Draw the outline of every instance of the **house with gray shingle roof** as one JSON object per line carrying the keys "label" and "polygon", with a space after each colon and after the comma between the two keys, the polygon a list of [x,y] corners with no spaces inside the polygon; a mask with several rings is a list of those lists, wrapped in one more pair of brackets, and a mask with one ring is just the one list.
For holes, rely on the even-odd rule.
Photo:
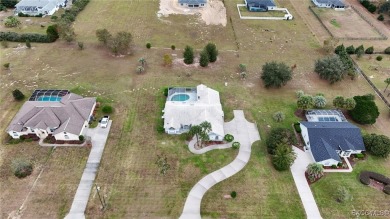
{"label": "house with gray shingle roof", "polygon": [[179,5],[184,6],[182,7],[197,8],[206,6],[207,2],[207,0],[178,0]]}
{"label": "house with gray shingle roof", "polygon": [[341,1],[343,0],[312,0],[312,1],[317,7],[324,8],[332,8],[336,10],[345,10],[345,4]]}
{"label": "house with gray shingle roof", "polygon": [[42,139],[46,138],[49,135],[53,135],[56,140],[62,140],[66,141],[75,140],[79,140],[79,136],[84,134],[89,121],[93,113],[96,103],[96,98],[83,98],[83,97],[72,93],[68,93],[57,101],[26,101],[11,122],[7,129],[7,133],[13,138],[17,139],[24,135],[35,135]]}
{"label": "house with gray shingle roof", "polygon": [[51,15],[55,13],[58,9],[62,7],[66,7],[67,1],[68,0],[22,0],[16,4],[15,7],[15,14],[21,13],[30,15],[31,16],[40,15],[38,14],[47,15]]}
{"label": "house with gray shingle roof", "polygon": [[325,166],[337,165],[341,161],[340,157],[350,157],[351,154],[358,154],[364,152],[365,148],[360,130],[358,127],[346,121],[337,122],[333,121],[312,122],[301,122],[300,125],[302,131],[301,133],[306,145],[305,149],[310,151],[315,162],[319,163]]}
{"label": "house with gray shingle roof", "polygon": [[278,8],[277,7],[273,0],[245,0],[245,4],[247,8],[249,11],[258,12],[272,10],[276,8]]}

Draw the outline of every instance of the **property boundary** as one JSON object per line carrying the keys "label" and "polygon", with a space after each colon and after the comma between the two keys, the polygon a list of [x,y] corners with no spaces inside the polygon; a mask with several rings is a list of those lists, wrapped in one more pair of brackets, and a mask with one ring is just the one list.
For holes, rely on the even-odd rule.
{"label": "property boundary", "polygon": [[353,37],[335,37],[333,34],[323,22],[316,12],[312,9],[313,7],[314,6],[309,6],[309,9],[314,15],[322,25],[325,29],[331,36],[332,37],[341,40],[386,40],[389,38],[384,34],[377,28],[366,18],[365,18],[363,14],[362,14],[352,6],[351,7],[359,16],[360,17],[370,25],[381,37],[361,37],[357,38]]}
{"label": "property boundary", "polygon": [[292,14],[289,12],[287,8],[276,8],[268,11],[283,11],[287,13],[283,16],[285,17],[258,17],[242,16],[240,11],[239,8],[242,7],[246,7],[246,5],[244,4],[237,4],[237,8],[239,15],[240,19],[257,20],[292,20],[293,18]]}
{"label": "property boundary", "polygon": [[390,109],[390,104],[388,100],[387,102],[387,100],[382,94],[377,87],[373,84],[369,78],[357,64],[352,58],[351,59],[353,62],[355,66],[355,69],[360,73],[361,73],[366,80],[369,84],[374,90],[376,94],[380,97],[387,107]]}

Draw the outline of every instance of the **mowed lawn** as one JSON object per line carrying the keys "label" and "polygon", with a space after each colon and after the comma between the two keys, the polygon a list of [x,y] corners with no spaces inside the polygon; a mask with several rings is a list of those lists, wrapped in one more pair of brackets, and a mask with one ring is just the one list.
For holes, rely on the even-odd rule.
{"label": "mowed lawn", "polygon": [[[242,109],[249,121],[256,122],[263,140],[254,144],[250,162],[241,172],[217,185],[207,192],[202,202],[202,216],[222,218],[304,218],[304,211],[290,172],[281,173],[274,170],[265,149],[266,135],[272,127],[291,127],[292,123],[298,120],[294,115],[296,102],[295,91],[302,90],[313,95],[320,92],[325,94],[331,107],[331,100],[340,93],[349,97],[373,92],[361,77],[353,81],[347,79],[332,86],[321,80],[313,71],[314,61],[322,56],[320,45],[314,38],[301,18],[297,17],[292,21],[249,21],[239,20],[235,4],[241,1],[226,1],[228,20],[228,27],[199,25],[191,22],[199,22],[195,16],[171,16],[162,19],[173,22],[160,22],[155,13],[158,9],[158,1],[118,1],[114,4],[103,1],[92,0],[76,20],[75,28],[79,41],[85,42],[85,50],[79,51],[76,44],[69,45],[60,41],[53,44],[33,44],[33,49],[12,48],[17,43],[10,43],[10,48],[0,51],[2,62],[11,62],[11,70],[4,70],[0,76],[0,107],[6,116],[0,117],[2,131],[22,104],[13,102],[9,92],[18,87],[28,96],[36,88],[48,88],[69,89],[82,95],[103,97],[105,103],[111,103],[116,109],[112,116],[113,124],[96,180],[108,204],[108,208],[103,214],[100,210],[100,202],[94,189],[91,195],[85,215],[90,218],[177,218],[180,214],[189,191],[195,183],[208,173],[220,168],[233,160],[238,151],[232,149],[212,151],[202,155],[194,155],[188,151],[183,137],[158,134],[156,130],[157,120],[160,115],[161,88],[168,86],[197,86],[200,82],[220,91],[227,121],[232,119],[232,109]],[[219,60],[207,68],[191,67],[176,63],[172,68],[162,66],[162,58],[165,53],[176,54],[180,59],[183,52],[157,48],[146,50],[145,43],[149,41],[155,47],[168,47],[174,43],[179,49],[188,44],[200,49],[209,41],[215,41],[220,51]],[[100,28],[107,28],[112,32],[129,31],[133,34],[135,43],[135,55],[119,58],[113,57],[96,42],[95,31]],[[260,79],[261,68],[264,63],[273,60],[282,61],[291,66],[296,64],[293,79],[282,89],[265,89]],[[49,160],[48,164],[61,173],[60,164],[73,163],[63,175],[52,175],[48,172],[42,172],[43,179],[63,182],[63,177],[69,176],[69,191],[76,190],[87,151],[70,159],[65,154]],[[54,215],[62,215],[69,210],[74,193],[51,193],[37,192],[45,186],[51,187],[53,183],[39,179],[40,186],[27,202],[26,206],[37,206],[31,201],[40,200],[39,206],[51,206]],[[386,109],[379,103],[382,114],[375,126],[362,127],[368,132],[384,133],[390,136]],[[15,206],[8,203],[22,203],[24,192],[12,189],[16,196],[4,202],[7,208],[2,208],[2,215],[8,215]],[[165,176],[160,175],[155,163],[158,155],[166,156],[171,167]],[[139,57],[146,57],[148,64],[145,74],[137,75],[135,71]],[[245,81],[239,78],[237,66],[240,62],[248,65],[248,77]],[[271,116],[278,111],[283,111],[287,118],[283,123],[275,123]],[[41,211],[30,210],[28,216],[50,219]],[[239,194],[235,200],[222,197],[234,190]],[[62,200],[62,204],[52,205],[50,199]],[[2,177],[6,182],[14,177],[9,174]],[[239,49],[237,53],[224,50],[236,49],[238,44]],[[191,31],[204,38],[192,37]],[[288,9],[292,8],[289,2],[283,2]],[[29,183],[21,181],[22,186],[30,187]],[[5,151],[3,157],[12,152]],[[387,160],[382,166],[389,165]],[[4,189],[9,184],[2,184]]]}

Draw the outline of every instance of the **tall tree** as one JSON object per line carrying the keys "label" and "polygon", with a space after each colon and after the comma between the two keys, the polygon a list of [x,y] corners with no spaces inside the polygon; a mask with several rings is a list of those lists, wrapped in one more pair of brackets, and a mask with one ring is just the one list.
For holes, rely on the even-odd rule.
{"label": "tall tree", "polygon": [[272,162],[276,170],[282,171],[286,170],[290,169],[289,168],[293,163],[296,158],[296,154],[295,153],[292,149],[292,146],[285,144],[279,144],[276,148],[275,153],[272,157]]}
{"label": "tall tree", "polygon": [[384,79],[386,80],[384,81],[387,85],[384,91],[385,93],[387,89],[390,84],[390,78],[386,78],[388,79]]}
{"label": "tall tree", "polygon": [[368,134],[363,136],[363,140],[367,150],[374,155],[377,156],[381,157],[386,158],[390,155],[390,139],[386,136],[382,135],[378,135],[373,133],[374,134]]}
{"label": "tall tree", "polygon": [[107,45],[110,49],[115,55],[123,54],[123,55],[128,53],[131,52],[131,48],[132,42],[133,39],[131,34],[129,32],[121,31],[116,34],[115,37],[112,37],[108,39]]}
{"label": "tall tree", "polygon": [[279,144],[283,144],[292,145],[296,143],[296,138],[294,134],[290,129],[284,128],[274,128],[272,129],[271,129],[270,133],[267,137],[266,142],[267,148],[267,152],[272,155],[275,154],[275,151],[277,147]]}
{"label": "tall tree", "polygon": [[194,53],[193,48],[187,45],[185,48],[184,53],[183,51],[184,63],[187,64],[192,64],[194,61]]}
{"label": "tall tree", "polygon": [[211,124],[209,122],[206,121],[202,122],[199,126],[201,127],[201,131],[200,138],[202,140],[202,144],[203,146],[204,142],[209,141],[209,133],[212,129]]}
{"label": "tall tree", "polygon": [[343,79],[346,72],[345,66],[337,55],[332,56],[328,57],[315,61],[315,72],[319,74],[320,78],[328,80],[331,84],[342,80]]}
{"label": "tall tree", "polygon": [[278,63],[274,61],[272,62],[266,63],[262,68],[262,74],[261,79],[262,79],[264,83],[266,88],[272,87],[276,87],[278,88],[287,84],[288,81],[292,79],[292,72],[289,66],[288,66],[284,63]]}
{"label": "tall tree", "polygon": [[207,50],[209,61],[211,62],[215,62],[217,60],[218,52],[217,47],[216,49],[216,44],[212,43],[208,43],[205,48],[206,52]]}
{"label": "tall tree", "polygon": [[198,146],[200,141],[200,138],[199,138],[202,133],[202,127],[201,127],[198,125],[195,125],[191,126],[191,127],[189,131],[189,133],[191,136],[195,136],[196,138],[196,142]]}
{"label": "tall tree", "polygon": [[201,67],[207,67],[209,63],[209,55],[207,51],[205,50],[204,50],[200,53],[200,57],[199,62]]}
{"label": "tall tree", "polygon": [[356,102],[356,104],[355,108],[349,111],[351,116],[353,120],[361,124],[374,124],[379,115],[380,114],[377,106],[372,98],[373,97],[371,97],[367,95],[363,95],[365,96],[357,96],[353,97]]}

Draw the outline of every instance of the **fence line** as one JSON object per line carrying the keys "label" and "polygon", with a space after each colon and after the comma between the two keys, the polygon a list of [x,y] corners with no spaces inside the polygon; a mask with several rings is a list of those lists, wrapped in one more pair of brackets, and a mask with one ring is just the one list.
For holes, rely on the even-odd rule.
{"label": "fence line", "polygon": [[359,73],[361,73],[366,80],[369,84],[374,90],[376,93],[382,100],[387,106],[390,110],[390,104],[387,100],[382,94],[377,87],[373,84],[369,78],[357,64],[351,57],[352,62],[353,62],[356,69]]}
{"label": "fence line", "polygon": [[[374,28],[374,30],[382,37],[335,37],[325,24],[323,22],[316,12],[314,11],[312,6],[309,6],[310,11],[311,11],[318,20],[329,34],[332,37],[341,40],[386,40],[389,38],[384,34],[377,28],[366,18],[356,9],[352,6],[351,7],[356,13],[372,27]],[[331,10],[330,8],[329,10]]]}

